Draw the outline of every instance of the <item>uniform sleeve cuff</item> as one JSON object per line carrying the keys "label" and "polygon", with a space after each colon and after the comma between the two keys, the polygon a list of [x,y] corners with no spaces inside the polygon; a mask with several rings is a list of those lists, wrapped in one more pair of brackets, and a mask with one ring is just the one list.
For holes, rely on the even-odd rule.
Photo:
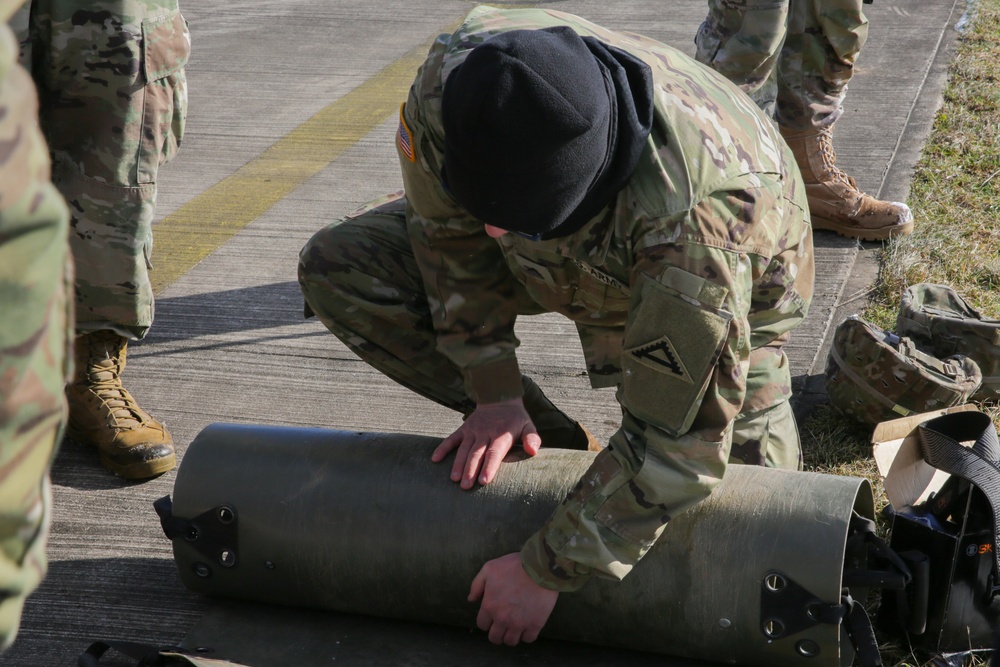
{"label": "uniform sleeve cuff", "polygon": [[477,405],[493,403],[521,398],[523,394],[521,375],[516,357],[510,357],[490,362],[464,371],[466,385],[472,399]]}
{"label": "uniform sleeve cuff", "polygon": [[521,549],[520,556],[521,562],[527,574],[540,586],[547,589],[562,592],[573,592],[583,587],[589,579],[589,573],[585,567],[557,556],[549,547],[544,538],[544,530],[530,537]]}

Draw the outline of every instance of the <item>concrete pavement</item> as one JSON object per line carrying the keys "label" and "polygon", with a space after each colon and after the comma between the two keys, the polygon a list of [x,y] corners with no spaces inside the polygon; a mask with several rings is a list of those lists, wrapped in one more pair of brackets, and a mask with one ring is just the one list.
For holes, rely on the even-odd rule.
{"label": "concrete pavement", "polygon": [[[395,113],[431,37],[454,26],[474,4],[460,0],[309,1],[209,0],[182,6],[191,24],[193,51],[188,70],[192,110],[179,156],[163,169],[153,258],[158,294],[156,323],[145,341],[131,347],[126,383],[142,404],[168,423],[181,455],[200,429],[217,421],[312,426],[444,436],[456,427],[459,417],[404,390],[360,362],[316,321],[303,321],[295,271],[298,250],[316,229],[373,198],[401,188],[393,140]],[[185,591],[176,576],[170,550],[151,507],[153,500],[171,492],[175,472],[141,484],[127,483],[102,470],[95,453],[67,441],[53,467],[55,508],[50,545],[51,573],[26,607],[21,636],[0,664],[21,667],[70,665],[91,640],[113,638],[163,645],[177,643],[188,634],[193,646],[230,617],[226,609]],[[965,5],[957,0],[879,0],[865,7],[872,25],[835,139],[839,160],[865,190],[884,198],[905,201],[912,169],[940,98],[953,28]],[[821,376],[831,327],[859,307],[873,276],[872,248],[819,232],[817,295],[807,323],[796,332],[788,352],[804,406],[822,396]],[[605,439],[618,427],[619,411],[612,392],[589,390],[573,326],[554,317],[543,316],[518,322],[522,365],[557,403]],[[615,3],[593,0],[537,3],[580,15],[605,26],[640,32],[693,53],[693,36],[706,11],[704,0],[633,0]],[[471,664],[505,664],[512,657],[484,644],[392,626],[405,636],[428,636],[411,665],[455,662],[456,645]],[[531,664],[558,664],[568,654],[544,646],[516,657]],[[341,648],[336,664],[375,664],[358,643],[355,654]],[[340,619],[348,635],[361,627],[356,619]],[[386,652],[386,664],[403,664],[397,654]]]}

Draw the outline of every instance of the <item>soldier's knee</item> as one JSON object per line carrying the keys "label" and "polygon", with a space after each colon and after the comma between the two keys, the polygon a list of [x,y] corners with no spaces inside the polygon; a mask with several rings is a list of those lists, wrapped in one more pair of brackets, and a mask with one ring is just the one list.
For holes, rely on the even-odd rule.
{"label": "soldier's knee", "polygon": [[303,247],[300,252],[298,271],[300,283],[318,276],[327,276],[335,271],[336,267],[343,265],[346,260],[345,252],[353,245],[350,236],[349,226],[343,225],[344,220],[339,220],[316,232]]}

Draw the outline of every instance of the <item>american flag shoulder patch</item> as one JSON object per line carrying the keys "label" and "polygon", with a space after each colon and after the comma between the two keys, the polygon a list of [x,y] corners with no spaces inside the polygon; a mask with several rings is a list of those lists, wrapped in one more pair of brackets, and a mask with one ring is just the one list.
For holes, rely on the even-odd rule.
{"label": "american flag shoulder patch", "polygon": [[413,138],[412,133],[406,123],[404,116],[405,103],[400,105],[399,114],[399,121],[396,140],[397,146],[404,156],[411,162],[415,162],[416,160],[413,144]]}

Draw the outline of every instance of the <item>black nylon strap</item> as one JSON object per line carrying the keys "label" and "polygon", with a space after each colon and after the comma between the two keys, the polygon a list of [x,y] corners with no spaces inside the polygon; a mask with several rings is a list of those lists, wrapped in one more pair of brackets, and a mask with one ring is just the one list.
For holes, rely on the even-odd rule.
{"label": "black nylon strap", "polygon": [[[918,427],[925,461],[932,466],[970,482],[983,492],[991,508],[993,521],[993,547],[995,572],[1000,574],[1000,442],[989,414],[973,411],[949,414],[924,422]],[[964,447],[961,442],[975,440],[973,447]]]}
{"label": "black nylon strap", "polygon": [[100,659],[107,651],[112,649],[123,655],[136,660],[136,667],[159,667],[164,664],[158,648],[148,645],[133,642],[119,641],[98,641],[91,644],[78,658],[78,667],[100,667]]}
{"label": "black nylon strap", "polygon": [[842,582],[848,589],[856,587],[900,590],[909,584],[912,578],[909,568],[902,558],[879,537],[876,532],[875,522],[860,515],[857,511],[853,511],[849,526],[849,535],[847,543],[847,551],[853,558],[866,561],[869,554],[889,565],[889,570],[878,570],[867,567],[861,568],[845,567]]}
{"label": "black nylon strap", "polygon": [[160,519],[161,527],[168,538],[182,537],[189,534],[191,527],[191,521],[173,516],[172,511],[172,502],[171,497],[167,495],[153,502],[153,507]]}
{"label": "black nylon strap", "polygon": [[882,667],[881,655],[878,648],[878,644],[870,618],[864,608],[863,604],[857,602],[848,595],[842,595],[842,602],[849,610],[846,619],[846,630],[856,651],[857,661],[862,667]]}
{"label": "black nylon strap", "polygon": [[[110,650],[136,661],[133,667],[166,667],[184,665],[193,665],[195,660],[207,660],[204,656],[198,655],[207,649],[198,649],[193,652],[180,647],[172,646],[158,648],[151,645],[134,642],[117,640],[103,640],[93,642],[78,658],[77,667],[102,667],[101,658]],[[214,658],[209,661],[213,664],[237,666],[243,664],[222,659]]]}

